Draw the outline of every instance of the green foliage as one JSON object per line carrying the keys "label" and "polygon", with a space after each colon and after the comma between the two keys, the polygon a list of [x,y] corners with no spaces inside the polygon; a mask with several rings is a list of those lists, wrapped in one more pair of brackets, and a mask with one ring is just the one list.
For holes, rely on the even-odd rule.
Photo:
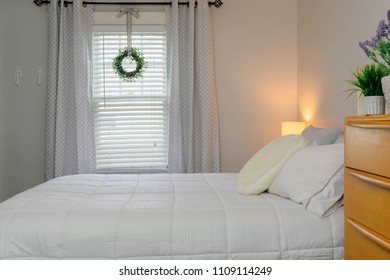
{"label": "green foliage", "polygon": [[369,58],[373,60],[374,62],[378,63],[379,67],[386,71],[390,71],[390,42],[385,40],[386,39],[382,39],[377,42],[375,47],[375,51],[370,51],[369,56]]}
{"label": "green foliage", "polygon": [[383,96],[382,86],[381,83],[381,79],[386,76],[389,75],[389,71],[380,66],[374,65],[375,64],[370,64],[358,69],[354,74],[355,80],[347,81],[356,88],[352,89],[346,91],[350,92],[349,96],[355,93],[359,93],[364,96]]}
{"label": "green foliage", "polygon": [[[112,65],[115,73],[125,82],[132,82],[142,77],[144,72],[147,68],[147,64],[144,59],[143,55],[140,51],[135,48],[126,48],[119,50],[118,56],[114,58]],[[136,69],[133,71],[126,71],[123,67],[123,62],[127,57],[136,62]],[[130,52],[130,57],[128,56]]]}

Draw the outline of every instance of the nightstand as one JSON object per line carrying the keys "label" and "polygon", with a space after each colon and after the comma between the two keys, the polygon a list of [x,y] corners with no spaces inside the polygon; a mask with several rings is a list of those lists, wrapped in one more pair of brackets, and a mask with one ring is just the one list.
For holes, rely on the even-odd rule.
{"label": "nightstand", "polygon": [[348,117],[345,121],[345,178],[344,191],[345,213],[345,259],[390,259],[390,115],[379,115],[375,116],[366,116]]}

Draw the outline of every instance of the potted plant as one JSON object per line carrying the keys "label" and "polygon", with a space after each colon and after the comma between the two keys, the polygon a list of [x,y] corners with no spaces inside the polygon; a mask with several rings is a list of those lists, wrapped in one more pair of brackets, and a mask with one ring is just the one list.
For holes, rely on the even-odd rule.
{"label": "potted plant", "polygon": [[[376,35],[369,40],[363,41],[358,44],[368,57],[376,63],[377,63],[380,68],[390,73],[390,9],[387,12],[387,23],[384,19],[380,21],[377,28]],[[382,79],[382,86],[388,109],[390,110],[390,78],[389,74]]]}
{"label": "potted plant", "polygon": [[365,114],[370,115],[384,114],[385,110],[385,103],[383,91],[381,83],[382,78],[389,75],[390,71],[387,70],[377,65],[373,64],[369,64],[364,66],[359,69],[353,74],[356,79],[347,81],[355,87],[355,88],[348,90],[350,93],[348,97],[354,93],[358,93],[364,97]]}

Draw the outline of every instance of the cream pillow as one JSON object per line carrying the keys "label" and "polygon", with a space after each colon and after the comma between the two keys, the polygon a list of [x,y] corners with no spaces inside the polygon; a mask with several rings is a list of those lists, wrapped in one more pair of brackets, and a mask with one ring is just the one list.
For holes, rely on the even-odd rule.
{"label": "cream pillow", "polygon": [[256,153],[244,166],[239,173],[237,183],[237,189],[238,193],[248,195],[260,194],[268,189],[281,169],[290,157],[296,152],[307,145],[307,141],[302,135],[286,135],[278,138],[270,142]]}

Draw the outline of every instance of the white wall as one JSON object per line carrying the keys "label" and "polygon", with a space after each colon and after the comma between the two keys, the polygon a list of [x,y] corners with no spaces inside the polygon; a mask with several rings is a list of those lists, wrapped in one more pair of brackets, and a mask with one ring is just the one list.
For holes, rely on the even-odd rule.
{"label": "white wall", "polygon": [[364,0],[298,0],[298,113],[301,120],[309,121],[317,125],[343,127],[344,118],[349,115],[357,115],[356,96],[345,101],[347,95],[341,93],[351,87],[345,80],[353,79],[352,72],[364,65],[371,62],[365,55],[358,45],[359,42],[370,38],[375,35],[378,21],[386,18],[386,13],[390,6],[389,1],[383,0],[368,1]]}
{"label": "white wall", "polygon": [[[36,7],[31,0],[0,0],[0,201],[42,182],[44,178],[44,124],[46,85],[47,52],[46,19],[46,9]],[[20,86],[15,86],[15,78],[14,74],[16,66],[22,66],[23,74]],[[45,74],[42,80],[42,85],[38,87],[35,72],[38,66],[42,67]]]}
{"label": "white wall", "polygon": [[272,139],[280,135],[280,121],[297,120],[297,0],[223,0],[224,4],[220,9],[213,9],[216,67],[216,75],[220,121],[221,163],[223,172],[238,172],[249,158],[262,146]]}

